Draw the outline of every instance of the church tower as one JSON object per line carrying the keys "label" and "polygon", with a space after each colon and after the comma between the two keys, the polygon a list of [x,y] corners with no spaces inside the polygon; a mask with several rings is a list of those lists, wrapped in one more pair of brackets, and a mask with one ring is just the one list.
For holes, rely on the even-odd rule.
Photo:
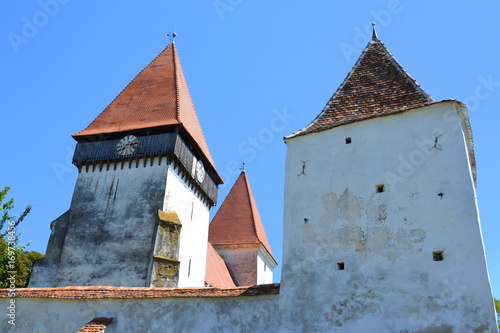
{"label": "church tower", "polygon": [[216,202],[218,187],[222,180],[217,171],[197,117],[180,64],[175,45],[171,43],[149,64],[145,67],[89,126],[73,136],[77,142],[73,160],[79,171],[70,209],[51,224],[52,231],[45,258],[35,265],[30,287],[83,286],[91,285],[153,287],[204,287],[209,217],[209,210]]}
{"label": "church tower", "polygon": [[476,169],[471,131],[466,106],[457,100],[434,101],[400,65],[373,31],[374,35],[349,74],[322,111],[308,126],[285,138],[287,149],[285,184],[283,271],[280,296],[280,307],[283,311],[283,331],[349,332],[496,332],[496,322],[482,239],[475,189]]}

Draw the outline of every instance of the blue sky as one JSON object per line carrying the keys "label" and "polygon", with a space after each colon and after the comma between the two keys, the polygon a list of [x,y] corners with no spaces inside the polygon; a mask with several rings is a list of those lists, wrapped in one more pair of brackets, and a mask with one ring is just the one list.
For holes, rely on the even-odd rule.
{"label": "blue sky", "polygon": [[212,154],[227,184],[220,188],[220,204],[239,174],[238,165],[245,159],[249,179],[276,258],[281,263],[284,162],[286,148],[281,138],[307,125],[321,110],[347,74],[369,39],[370,23],[376,22],[379,36],[400,63],[436,100],[459,99],[468,105],[473,130],[478,173],[477,192],[490,275],[495,297],[500,298],[500,244],[497,240],[500,233],[498,151],[499,136],[500,76],[499,60],[500,48],[499,2],[431,1],[398,0],[337,2],[324,0],[305,2],[225,0],[177,1],[117,1],[26,0],[5,2],[0,17],[1,128],[3,151],[0,167],[0,186],[11,186],[10,195],[15,198],[18,213],[27,202],[33,204],[33,211],[22,227],[25,241],[32,241],[31,249],[44,253],[50,232],[49,223],[68,209],[78,171],[70,163],[75,144],[71,135],[85,128],[116,96],[169,42],[168,32],[177,31],[176,44],[187,81]]}

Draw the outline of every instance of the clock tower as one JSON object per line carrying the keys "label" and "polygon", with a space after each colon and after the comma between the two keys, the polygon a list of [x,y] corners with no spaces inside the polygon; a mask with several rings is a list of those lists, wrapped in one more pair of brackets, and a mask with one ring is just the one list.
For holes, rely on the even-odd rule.
{"label": "clock tower", "polygon": [[30,287],[86,286],[94,285],[145,287],[203,287],[204,283],[210,207],[216,203],[217,192],[222,180],[217,171],[197,117],[180,64],[175,45],[171,43],[149,64],[145,67],[87,128],[73,136],[77,142],[73,162],[79,171],[70,209],[51,224],[51,234],[45,258],[35,264]]}

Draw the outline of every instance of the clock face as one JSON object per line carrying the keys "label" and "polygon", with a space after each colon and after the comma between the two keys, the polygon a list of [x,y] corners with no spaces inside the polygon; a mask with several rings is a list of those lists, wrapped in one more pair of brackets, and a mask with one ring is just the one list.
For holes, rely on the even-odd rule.
{"label": "clock face", "polygon": [[117,153],[123,156],[126,156],[132,154],[135,150],[138,144],[138,138],[132,135],[127,135],[118,142],[116,149]]}
{"label": "clock face", "polygon": [[196,164],[196,178],[198,181],[198,182],[202,183],[205,177],[205,170],[203,164],[199,159]]}

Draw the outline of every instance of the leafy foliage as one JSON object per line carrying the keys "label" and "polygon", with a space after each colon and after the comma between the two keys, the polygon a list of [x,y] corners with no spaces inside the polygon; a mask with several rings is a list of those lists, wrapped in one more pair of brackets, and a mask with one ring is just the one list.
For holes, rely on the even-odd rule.
{"label": "leafy foliage", "polygon": [[500,328],[500,301],[498,299],[494,299],[495,307],[497,313],[498,323],[498,328]]}
{"label": "leafy foliage", "polygon": [[25,248],[30,244],[20,244],[20,240],[21,234],[16,232],[19,225],[26,217],[31,210],[31,205],[27,205],[21,215],[17,216],[10,215],[10,211],[14,208],[14,199],[10,199],[5,202],[4,201],[10,188],[5,186],[0,192],[0,216],[1,214],[0,224],[0,288],[6,288],[14,286],[17,288],[27,287],[32,270],[33,264],[35,260],[43,257],[43,255],[35,251],[26,251]]}

